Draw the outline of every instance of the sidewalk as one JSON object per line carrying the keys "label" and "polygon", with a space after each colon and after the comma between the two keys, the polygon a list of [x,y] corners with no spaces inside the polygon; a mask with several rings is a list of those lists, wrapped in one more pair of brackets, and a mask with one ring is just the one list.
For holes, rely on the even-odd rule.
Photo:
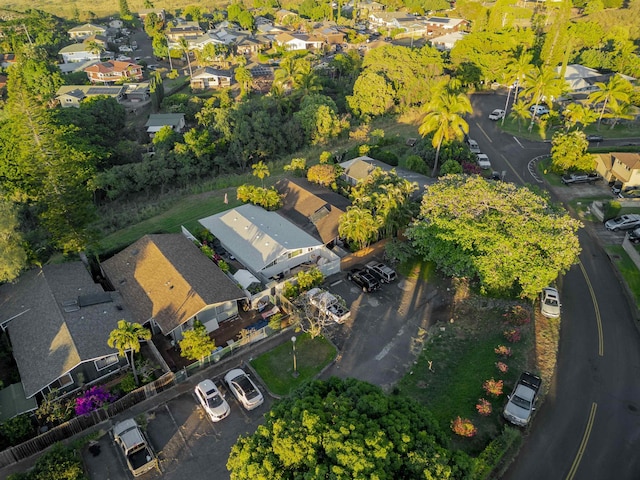
{"label": "sidewalk", "polygon": [[[232,368],[248,362],[254,358],[290,340],[290,327],[278,333],[244,348],[214,364],[199,371],[183,382],[135,405],[129,410],[69,438],[62,442],[67,445],[96,432],[103,434],[109,431],[113,424],[126,418],[133,417],[154,409],[187,392],[192,391],[196,384],[205,379],[219,376]],[[0,469],[0,478],[6,478],[12,474],[25,472],[34,467],[37,460],[46,450],[16,463]]]}

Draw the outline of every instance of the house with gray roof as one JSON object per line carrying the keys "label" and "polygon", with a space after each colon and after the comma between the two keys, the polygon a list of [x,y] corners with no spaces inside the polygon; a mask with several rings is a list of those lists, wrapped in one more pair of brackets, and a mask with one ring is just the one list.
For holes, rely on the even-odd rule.
{"label": "house with gray roof", "polygon": [[362,156],[340,163],[340,165],[344,170],[342,177],[345,181],[351,185],[356,185],[358,182],[366,180],[377,168],[387,172],[395,172],[397,176],[415,184],[418,188],[415,193],[416,198],[423,195],[425,187],[436,182],[436,179],[408,170],[397,167],[393,167],[385,163],[367,156]]}
{"label": "house with gray roof", "polygon": [[59,395],[66,395],[84,386],[101,380],[127,366],[127,358],[119,357],[117,350],[109,347],[107,343],[110,333],[117,327],[118,320],[132,321],[132,317],[117,292],[107,291],[99,284],[95,282],[82,262],[71,262],[55,265],[48,265],[25,272],[15,283],[0,286],[0,324],[8,333],[26,398],[56,390]]}
{"label": "house with gray roof", "polygon": [[59,51],[59,55],[61,55],[64,63],[78,63],[90,61],[99,61],[101,57],[101,53],[98,51],[92,51],[92,46],[89,44],[84,42],[82,43],[74,43],[63,48]]}
{"label": "house with gray roof", "polygon": [[65,85],[60,87],[56,93],[56,99],[63,108],[73,107],[78,108],[83,100],[89,97],[98,96],[107,96],[115,99],[120,103],[124,98],[124,94],[126,90],[126,86],[105,86],[83,85]]}
{"label": "house with gray roof", "polygon": [[104,273],[114,288],[120,292],[135,321],[141,324],[150,324],[153,332],[169,336],[175,341],[182,339],[182,332],[191,328],[195,319],[203,323],[208,332],[218,329],[220,323],[233,319],[238,315],[238,301],[246,298],[244,291],[212,261],[207,258],[193,242],[182,234],[149,234],[102,263]]}
{"label": "house with gray roof", "polygon": [[179,133],[185,128],[185,114],[181,113],[170,113],[168,114],[150,114],[149,118],[145,125],[147,133],[148,133],[152,139],[154,135],[164,127],[168,126]]}
{"label": "house with gray roof", "polygon": [[255,276],[266,284],[276,279],[288,278],[292,270],[301,266],[317,266],[326,275],[339,272],[340,266],[339,257],[325,247],[323,243],[275,212],[271,212],[250,204],[246,204],[199,220],[200,224],[211,232],[220,242],[223,247],[229,252]]}

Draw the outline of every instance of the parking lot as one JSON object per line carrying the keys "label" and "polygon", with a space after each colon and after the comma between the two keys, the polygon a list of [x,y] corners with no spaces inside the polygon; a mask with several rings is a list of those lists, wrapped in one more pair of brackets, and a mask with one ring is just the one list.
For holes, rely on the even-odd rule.
{"label": "parking lot", "polygon": [[[246,411],[224,385],[222,377],[213,379],[230,405],[231,411],[228,417],[217,423],[213,423],[199,406],[192,391],[188,391],[142,415],[146,424],[146,435],[159,460],[161,472],[154,470],[137,478],[145,480],[158,479],[179,480],[207,478],[225,479],[230,477],[225,465],[231,449],[239,436],[252,433],[263,420],[263,416],[271,407],[273,400],[266,394],[264,404],[252,411]],[[109,434],[99,438],[100,454],[94,457],[87,447],[82,453],[89,476],[92,480],[109,480],[134,477],[127,470],[123,456],[116,448]],[[260,384],[261,391],[265,392],[264,387]]]}

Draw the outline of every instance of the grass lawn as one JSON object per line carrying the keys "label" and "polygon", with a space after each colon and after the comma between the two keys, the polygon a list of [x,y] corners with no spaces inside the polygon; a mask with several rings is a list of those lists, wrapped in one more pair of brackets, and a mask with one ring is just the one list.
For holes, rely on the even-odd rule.
{"label": "grass lawn", "polygon": [[278,395],[287,395],[301,385],[311,380],[327,365],[335,359],[337,352],[335,347],[323,337],[310,338],[308,334],[297,335],[296,350],[297,370],[300,376],[293,378],[293,351],[291,342],[287,342],[251,361],[252,366],[260,376],[271,392]]}
{"label": "grass lawn", "polygon": [[612,255],[616,266],[621,273],[630,289],[633,294],[636,304],[640,309],[640,272],[629,256],[620,245],[611,245],[606,247],[607,252]]}
{"label": "grass lawn", "polygon": [[[466,310],[464,315],[458,316],[453,324],[443,325],[436,330],[409,374],[402,379],[398,386],[399,392],[424,404],[434,414],[444,431],[449,433],[453,446],[474,455],[483,450],[489,441],[499,434],[504,423],[500,415],[506,398],[522,370],[532,367],[529,363],[534,334],[532,324],[522,327],[523,339],[517,343],[508,343],[503,336],[505,325],[503,315],[505,310],[498,308],[483,310]],[[458,416],[470,419],[478,429],[478,434],[473,439],[464,439],[453,434],[449,427],[451,420]],[[491,378],[504,381],[503,395],[493,399],[483,389],[483,382]],[[493,412],[487,417],[480,416],[476,411],[475,406],[481,397],[491,401]],[[512,356],[506,359],[498,356],[494,350],[500,344],[511,348]],[[502,375],[495,365],[498,360],[508,364],[509,371]]]}
{"label": "grass lawn", "polygon": [[398,272],[407,278],[425,280],[423,281],[437,280],[438,276],[437,275],[435,263],[429,262],[419,258],[412,258],[410,261],[401,263],[398,267]]}

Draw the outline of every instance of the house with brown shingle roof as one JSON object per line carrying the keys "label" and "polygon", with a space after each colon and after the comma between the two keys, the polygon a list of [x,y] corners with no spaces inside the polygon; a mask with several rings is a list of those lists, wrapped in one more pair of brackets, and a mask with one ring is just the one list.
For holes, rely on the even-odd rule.
{"label": "house with brown shingle roof", "polygon": [[596,154],[596,171],[607,181],[620,183],[622,188],[633,186],[640,186],[640,153],[626,152],[612,152]]}
{"label": "house with brown shingle roof", "polygon": [[131,314],[124,305],[121,297],[117,292],[107,291],[99,284],[95,282],[82,262],[69,262],[30,270],[21,275],[16,282],[0,286],[0,324],[8,333],[26,399],[55,390],[60,396],[70,394],[83,386],[99,381],[116,372],[128,364],[127,359],[118,356],[118,352],[107,344],[111,331],[115,329],[119,320],[132,321]]}
{"label": "house with brown shingle roof", "polygon": [[130,62],[114,60],[104,62],[98,62],[84,69],[85,72],[92,83],[100,83],[109,84],[128,80],[135,81],[139,81],[143,79],[143,71],[142,66]]}
{"label": "house with brown shingle roof", "polygon": [[208,332],[218,329],[220,323],[233,319],[238,315],[238,301],[247,298],[243,290],[212,261],[207,258],[193,242],[182,234],[156,234],[147,235],[104,262],[102,266],[106,276],[116,290],[120,292],[135,321],[141,324],[150,324],[153,332],[169,336],[175,341],[182,339],[182,332],[191,328],[195,319],[203,323]]}
{"label": "house with brown shingle roof", "polygon": [[351,203],[349,199],[339,194],[301,178],[294,179],[282,179],[275,185],[283,200],[283,207],[276,212],[319,240],[320,239],[325,245],[332,245],[339,237],[338,229],[340,218]]}

